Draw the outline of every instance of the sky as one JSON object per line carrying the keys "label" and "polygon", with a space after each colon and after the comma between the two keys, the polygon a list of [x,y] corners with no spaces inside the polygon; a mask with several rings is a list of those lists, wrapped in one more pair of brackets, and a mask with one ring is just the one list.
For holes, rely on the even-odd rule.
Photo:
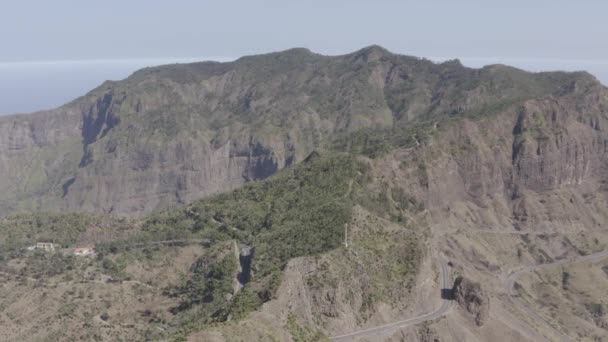
{"label": "sky", "polygon": [[436,59],[459,58],[465,65],[478,66],[500,62],[531,70],[588,70],[608,85],[608,21],[604,19],[608,10],[608,1],[522,0],[498,1],[485,0],[367,1],[350,0],[264,1],[144,0],[115,0],[93,1],[71,0],[16,0],[3,2],[0,16],[0,113],[6,114],[55,107],[85,93],[107,79],[119,79],[144,66],[199,60],[230,60],[240,56],[281,50],[296,47],[305,47],[322,54],[343,54],[376,43],[394,52]]}

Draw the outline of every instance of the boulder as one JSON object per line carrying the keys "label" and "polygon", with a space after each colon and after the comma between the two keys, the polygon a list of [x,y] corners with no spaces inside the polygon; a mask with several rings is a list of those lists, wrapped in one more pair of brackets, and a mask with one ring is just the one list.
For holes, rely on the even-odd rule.
{"label": "boulder", "polygon": [[473,319],[477,326],[482,326],[488,318],[490,301],[489,296],[482,289],[480,284],[472,281],[463,277],[458,277],[455,281],[452,291],[455,300]]}

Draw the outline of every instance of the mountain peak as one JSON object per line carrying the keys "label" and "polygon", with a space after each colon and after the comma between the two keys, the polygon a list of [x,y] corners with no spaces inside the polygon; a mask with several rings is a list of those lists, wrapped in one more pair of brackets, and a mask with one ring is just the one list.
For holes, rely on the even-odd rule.
{"label": "mountain peak", "polygon": [[310,49],[302,47],[294,47],[296,48],[292,48],[278,52],[284,54],[288,54],[303,55],[301,54],[308,55],[314,55],[315,53],[310,50]]}
{"label": "mountain peak", "polygon": [[374,44],[363,48],[357,51],[352,54],[356,59],[361,59],[366,62],[370,62],[377,61],[384,57],[390,56],[394,55],[390,51],[378,45]]}
{"label": "mountain peak", "polygon": [[391,52],[385,48],[381,46],[376,44],[372,44],[359,50],[359,52],[372,53],[391,54]]}

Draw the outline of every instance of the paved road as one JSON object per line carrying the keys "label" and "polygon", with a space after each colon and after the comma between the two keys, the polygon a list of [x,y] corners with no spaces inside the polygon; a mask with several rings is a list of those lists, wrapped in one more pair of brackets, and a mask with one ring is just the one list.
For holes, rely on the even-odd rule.
{"label": "paved road", "polygon": [[132,244],[128,245],[130,247],[145,247],[153,245],[162,245],[185,244],[206,244],[211,243],[211,240],[207,239],[173,239],[173,240],[151,241]]}
{"label": "paved road", "polygon": [[556,329],[552,325],[539,315],[532,309],[519,297],[514,285],[518,278],[525,273],[533,272],[557,266],[586,261],[593,261],[591,262],[599,261],[604,258],[608,257],[608,250],[580,257],[563,259],[555,262],[526,267],[512,273],[508,276],[504,283],[504,289],[516,307],[517,307],[527,315],[543,322],[553,331],[556,336],[560,336],[561,341],[570,341],[569,337]]}
{"label": "paved road", "polygon": [[[373,336],[391,332],[397,329],[402,328],[438,318],[446,314],[451,306],[451,301],[447,299],[442,299],[440,307],[430,313],[420,316],[378,326],[337,336],[331,337],[331,340],[336,341],[349,341],[356,338]],[[453,287],[450,281],[450,273],[446,262],[442,260],[439,262],[440,270],[440,288],[445,289]]]}

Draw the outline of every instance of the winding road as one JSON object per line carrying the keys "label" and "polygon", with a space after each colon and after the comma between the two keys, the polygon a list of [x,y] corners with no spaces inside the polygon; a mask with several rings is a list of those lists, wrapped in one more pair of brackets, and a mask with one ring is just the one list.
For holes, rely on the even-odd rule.
{"label": "winding road", "polygon": [[526,304],[520,297],[515,287],[515,283],[520,276],[526,273],[533,272],[557,266],[587,261],[596,262],[608,257],[608,250],[606,250],[601,252],[579,257],[563,259],[555,262],[525,267],[517,271],[511,273],[506,279],[504,283],[504,289],[515,306],[529,316],[543,322],[553,331],[555,335],[560,337],[561,341],[570,341],[569,337],[558,330]]}
{"label": "winding road", "polygon": [[[330,337],[332,341],[349,341],[358,338],[373,335],[377,335],[391,332],[397,329],[422,323],[423,322],[441,317],[447,313],[451,306],[451,301],[448,299],[442,298],[440,306],[432,312],[420,316],[378,326],[337,336]],[[440,275],[440,290],[451,288],[450,275],[449,269],[447,263],[443,260],[439,261]]]}
{"label": "winding road", "polygon": [[[504,283],[504,289],[515,306],[525,314],[530,317],[545,323],[551,329],[555,335],[560,337],[561,341],[570,341],[569,337],[558,330],[527,305],[519,296],[515,288],[515,284],[518,278],[526,273],[533,272],[557,266],[587,261],[596,262],[608,257],[608,250],[580,257],[564,259],[550,263],[524,267],[509,274]],[[378,326],[341,335],[331,337],[331,341],[349,341],[358,338],[384,334],[392,332],[397,329],[422,323],[429,320],[433,320],[441,317],[447,313],[451,306],[451,300],[442,298],[441,304],[435,311],[420,316],[399,321]],[[451,288],[450,275],[449,269],[447,263],[442,260],[439,262],[440,274],[440,289],[446,289]],[[527,327],[529,323],[524,323]]]}

